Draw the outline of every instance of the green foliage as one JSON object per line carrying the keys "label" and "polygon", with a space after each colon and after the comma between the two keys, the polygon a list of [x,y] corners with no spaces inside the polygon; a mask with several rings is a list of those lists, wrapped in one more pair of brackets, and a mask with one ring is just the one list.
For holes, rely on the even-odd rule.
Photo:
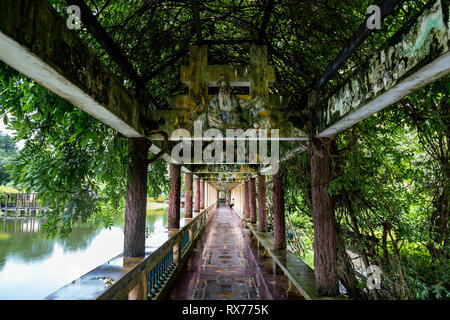
{"label": "green foliage", "polygon": [[[8,127],[17,131],[16,139],[25,141],[24,147],[9,166],[15,184],[23,186],[25,190],[37,192],[42,203],[46,204],[49,210],[45,212],[47,222],[43,229],[51,236],[67,236],[71,231],[73,223],[77,221],[89,221],[95,224],[103,223],[105,227],[112,226],[115,215],[124,213],[127,169],[129,161],[127,150],[127,139],[69,103],[2,64],[0,64],[0,79],[2,86],[0,101],[0,115],[10,114]],[[169,187],[166,162],[159,160],[149,166],[148,185],[149,196],[156,197],[163,195],[167,196]]]}
{"label": "green foliage", "polygon": [[[17,155],[17,148],[14,141],[9,135],[5,135],[1,134],[0,137],[0,185],[4,185],[8,184],[11,180],[10,174],[7,170],[7,166],[11,163],[12,159]],[[4,121],[7,125],[8,118],[5,114]]]}
{"label": "green foliage", "polygon": [[20,191],[12,187],[6,186],[0,186],[0,193],[4,194],[5,193],[19,193]]}
{"label": "green foliage", "polygon": [[[153,163],[149,165],[148,178],[148,197],[158,198],[159,196],[163,196],[166,198],[168,198],[170,186],[170,181],[168,173],[168,165],[163,159],[159,159]],[[150,155],[151,158],[155,155]]]}
{"label": "green foliage", "polygon": [[[449,139],[450,81],[446,77],[409,96],[396,105],[376,114],[337,136],[335,140],[335,149],[330,149],[333,161],[333,180],[328,189],[334,198],[338,228],[347,249],[363,258],[366,263],[380,266],[383,273],[382,289],[375,293],[367,289],[364,279],[360,279],[358,286],[361,295],[366,294],[387,299],[448,299],[450,294],[449,249],[449,154]],[[310,198],[310,176],[309,157],[306,152],[289,160],[286,166],[289,171],[286,194],[287,213],[296,231],[288,230],[288,241],[294,245],[294,231],[307,250],[295,250],[305,258],[305,252],[312,252],[312,248],[307,245],[313,235]]]}
{"label": "green foliage", "polygon": [[309,197],[311,180],[310,177],[310,164],[307,151],[290,160],[284,169],[289,171],[286,178],[286,194],[285,199],[286,203],[287,227],[287,241],[294,250],[310,267],[314,268],[313,239],[314,232],[313,228],[311,206]]}
{"label": "green foliage", "polygon": [[40,200],[48,206],[49,210],[45,213],[47,221],[44,229],[52,236],[69,234],[73,223],[79,220],[84,221],[103,222],[110,227],[112,214],[123,210],[126,180],[127,156],[127,147],[126,140],[111,129],[35,83],[21,76],[1,63],[0,68],[0,79],[2,86],[0,101],[0,115],[10,114],[9,128],[17,131],[17,139],[25,141],[24,147],[9,167],[15,183],[22,186],[28,191],[38,192]]}

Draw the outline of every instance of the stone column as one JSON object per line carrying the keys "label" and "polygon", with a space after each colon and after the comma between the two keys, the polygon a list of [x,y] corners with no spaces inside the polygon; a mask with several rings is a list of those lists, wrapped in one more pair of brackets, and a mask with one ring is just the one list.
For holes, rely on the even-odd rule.
{"label": "stone column", "polygon": [[192,218],[192,204],[193,206],[192,200],[193,192],[192,188],[193,186],[193,182],[192,177],[193,179],[193,174],[189,172],[188,172],[186,173],[185,174],[185,218]]}
{"label": "stone column", "polygon": [[334,204],[332,196],[328,192],[328,188],[332,178],[332,171],[330,154],[328,148],[331,142],[329,139],[320,139],[314,138],[310,141],[309,150],[311,165],[312,205],[312,209],[314,229],[314,268],[316,280],[316,290],[318,295],[327,296],[337,296],[339,293],[339,289],[337,273],[336,223],[334,211]]}
{"label": "stone column", "polygon": [[181,169],[181,165],[170,163],[170,187],[169,197],[168,220],[168,229],[178,229],[180,224],[180,199],[181,179],[181,174],[180,176]]}
{"label": "stone column", "polygon": [[282,168],[280,167],[277,173],[273,175],[272,197],[273,199],[273,213],[274,235],[274,250],[286,250],[286,243],[285,220],[285,213],[284,190],[284,185],[283,185],[281,172]]}
{"label": "stone column", "polygon": [[265,176],[260,174],[258,174],[258,192],[257,196],[258,202],[258,231],[262,232],[266,232],[266,183]]}
{"label": "stone column", "polygon": [[244,215],[245,209],[245,182],[240,185],[240,198],[241,204],[240,211],[241,215]]}
{"label": "stone column", "polygon": [[250,222],[253,224],[255,224],[257,220],[256,211],[256,191],[255,178],[251,178],[249,184],[249,189],[250,217]]}
{"label": "stone column", "polygon": [[124,238],[124,257],[133,257],[144,256],[145,250],[145,228],[146,210],[147,188],[147,173],[148,167],[147,156],[150,145],[150,141],[144,138],[129,138],[128,153],[131,158],[131,163],[128,168],[126,199]]}
{"label": "stone column", "polygon": [[244,218],[249,218],[249,212],[250,214],[249,205],[249,182],[247,181],[245,181],[244,186],[244,212],[243,214]]}
{"label": "stone column", "polygon": [[198,178],[194,178],[194,212],[199,212],[200,210],[200,181]]}
{"label": "stone column", "polygon": [[205,206],[208,207],[210,203],[210,188],[209,184],[205,182],[206,188],[206,195]]}
{"label": "stone column", "polygon": [[200,210],[205,208],[204,204],[205,202],[205,182],[202,180],[200,180]]}
{"label": "stone column", "polygon": [[137,277],[137,285],[129,292],[128,296],[128,300],[147,300],[147,291],[148,287],[147,282],[147,275],[144,273],[140,273]]}

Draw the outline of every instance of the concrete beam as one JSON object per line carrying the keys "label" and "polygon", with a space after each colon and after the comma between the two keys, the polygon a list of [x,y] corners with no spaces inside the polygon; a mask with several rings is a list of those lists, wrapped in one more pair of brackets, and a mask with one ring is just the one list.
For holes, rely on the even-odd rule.
{"label": "concrete beam", "polygon": [[242,183],[240,182],[226,182],[213,181],[209,182],[212,186],[218,190],[230,190],[234,188],[238,183]]}
{"label": "concrete beam", "polygon": [[258,165],[248,164],[240,164],[242,165],[236,164],[225,165],[215,164],[204,164],[202,165],[198,164],[193,165],[186,165],[187,168],[192,172],[196,174],[201,174],[206,173],[204,174],[216,173],[220,174],[221,173],[254,173],[258,172]]}
{"label": "concrete beam", "polygon": [[[308,139],[307,134],[293,124],[291,118],[297,116],[301,116],[300,112],[289,109],[290,99],[282,96],[272,95],[267,96],[269,102],[266,106],[261,104],[263,100],[253,99],[251,95],[240,94],[236,96],[244,109],[248,108],[256,110],[260,110],[259,114],[263,114],[267,121],[260,127],[263,129],[269,129],[268,136],[265,140],[296,141],[305,141]],[[181,128],[187,129],[190,133],[190,137],[185,140],[197,140],[205,138],[194,138],[194,121],[204,116],[207,110],[198,108],[199,102],[188,95],[180,95],[178,96],[168,97],[167,100],[171,108],[166,110],[154,110],[147,115],[147,119],[152,123],[158,124],[158,130],[163,130],[169,133],[169,137],[174,130]],[[270,129],[278,129],[278,136],[272,138]],[[210,101],[213,95],[204,95],[205,101]],[[246,137],[244,138],[236,138],[233,140],[252,140],[252,138]],[[151,136],[151,140],[160,140],[161,136]],[[226,135],[223,129],[223,138],[219,140],[225,139]],[[251,127],[247,128],[242,128],[243,130],[254,128]],[[195,91],[200,91],[205,89],[199,89]],[[259,140],[263,139],[258,137]]]}
{"label": "concrete beam", "polygon": [[318,105],[314,117],[318,137],[330,137],[348,128],[426,85],[450,73],[449,33],[449,9],[448,2],[443,0],[433,0],[428,3],[423,11],[413,23],[394,36],[385,46],[375,53],[361,69],[355,74],[323,104]]}
{"label": "concrete beam", "polygon": [[78,36],[75,32],[68,29],[65,21],[59,14],[47,1],[27,0],[0,0],[0,60],[12,67],[99,120],[128,137],[138,137],[145,136],[140,119],[144,114],[145,108],[124,88],[122,84],[100,61],[85,43]]}
{"label": "concrete beam", "polygon": [[202,180],[206,180],[211,181],[209,180],[220,181],[224,181],[237,180],[248,179],[252,177],[256,177],[258,173],[233,173],[229,172],[231,173],[203,173],[199,174],[197,173],[194,175]]}
{"label": "concrete beam", "polygon": [[[140,104],[137,100],[122,84],[100,61],[75,32],[68,29],[65,21],[47,1],[27,0],[10,1],[6,0],[0,0],[0,59],[10,66],[71,103],[80,109],[129,138],[136,137],[147,137],[141,123],[148,119],[149,110]],[[161,149],[153,143],[149,151],[157,154]],[[169,154],[165,154],[161,157],[168,162],[173,162]],[[187,172],[186,168],[182,166],[182,171]],[[155,125],[155,131],[160,130]]]}

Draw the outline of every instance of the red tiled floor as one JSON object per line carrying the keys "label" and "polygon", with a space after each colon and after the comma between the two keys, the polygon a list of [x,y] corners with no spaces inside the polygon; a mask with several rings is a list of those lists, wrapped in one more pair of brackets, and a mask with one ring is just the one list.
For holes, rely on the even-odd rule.
{"label": "red tiled floor", "polygon": [[283,276],[273,275],[266,259],[260,258],[256,248],[251,248],[247,230],[242,227],[240,218],[227,207],[221,204],[217,209],[200,240],[197,244],[178,278],[168,294],[168,299],[201,300],[248,300],[271,299],[286,299],[287,280]]}

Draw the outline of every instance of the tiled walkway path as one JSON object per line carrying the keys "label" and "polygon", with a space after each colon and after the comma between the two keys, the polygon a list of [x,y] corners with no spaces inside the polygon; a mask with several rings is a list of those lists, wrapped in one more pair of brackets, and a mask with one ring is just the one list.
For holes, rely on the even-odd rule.
{"label": "tiled walkway path", "polygon": [[177,280],[169,295],[169,299],[220,300],[247,300],[272,299],[263,277],[250,247],[248,237],[241,225],[239,217],[225,206],[221,204],[216,210],[201,239],[197,245],[186,266]]}

